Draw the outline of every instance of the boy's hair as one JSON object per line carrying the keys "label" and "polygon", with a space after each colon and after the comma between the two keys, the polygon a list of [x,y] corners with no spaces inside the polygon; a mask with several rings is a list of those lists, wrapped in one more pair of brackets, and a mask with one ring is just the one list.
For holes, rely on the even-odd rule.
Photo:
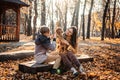
{"label": "boy's hair", "polygon": [[48,27],[41,27],[40,32],[42,34],[43,34],[47,32],[49,33],[50,31]]}

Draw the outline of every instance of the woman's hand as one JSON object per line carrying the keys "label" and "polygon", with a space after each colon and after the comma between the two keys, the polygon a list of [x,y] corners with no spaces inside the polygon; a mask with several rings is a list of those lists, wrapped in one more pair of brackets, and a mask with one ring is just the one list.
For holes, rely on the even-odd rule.
{"label": "woman's hand", "polygon": [[52,33],[50,36],[50,39],[53,39],[54,37]]}
{"label": "woman's hand", "polygon": [[66,40],[61,40],[62,43],[68,45],[69,45],[69,42]]}

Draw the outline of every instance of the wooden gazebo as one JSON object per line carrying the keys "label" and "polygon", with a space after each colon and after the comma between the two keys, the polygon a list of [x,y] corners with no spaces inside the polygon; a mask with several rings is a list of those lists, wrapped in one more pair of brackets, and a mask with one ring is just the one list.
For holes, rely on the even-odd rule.
{"label": "wooden gazebo", "polygon": [[20,27],[20,8],[24,6],[27,6],[25,7],[30,6],[25,3],[19,0],[0,0],[0,42],[16,41],[19,41],[19,37]]}

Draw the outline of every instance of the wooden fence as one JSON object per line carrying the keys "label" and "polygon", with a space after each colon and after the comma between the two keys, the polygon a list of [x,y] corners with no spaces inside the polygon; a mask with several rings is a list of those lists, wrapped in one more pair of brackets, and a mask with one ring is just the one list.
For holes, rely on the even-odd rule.
{"label": "wooden fence", "polygon": [[17,26],[13,25],[6,25],[0,24],[0,42],[5,42],[14,41],[18,40],[16,38],[16,32]]}

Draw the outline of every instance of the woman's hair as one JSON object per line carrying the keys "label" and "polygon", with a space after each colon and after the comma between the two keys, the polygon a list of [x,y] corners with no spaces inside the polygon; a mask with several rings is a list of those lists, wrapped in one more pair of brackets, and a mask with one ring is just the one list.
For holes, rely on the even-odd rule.
{"label": "woman's hair", "polygon": [[47,32],[49,33],[50,31],[48,27],[41,27],[40,32],[42,34],[43,34]]}
{"label": "woman's hair", "polygon": [[77,29],[74,27],[70,27],[70,29],[73,29],[73,34],[71,36],[71,41],[70,39],[71,45],[74,47],[72,48],[76,48],[77,44]]}

